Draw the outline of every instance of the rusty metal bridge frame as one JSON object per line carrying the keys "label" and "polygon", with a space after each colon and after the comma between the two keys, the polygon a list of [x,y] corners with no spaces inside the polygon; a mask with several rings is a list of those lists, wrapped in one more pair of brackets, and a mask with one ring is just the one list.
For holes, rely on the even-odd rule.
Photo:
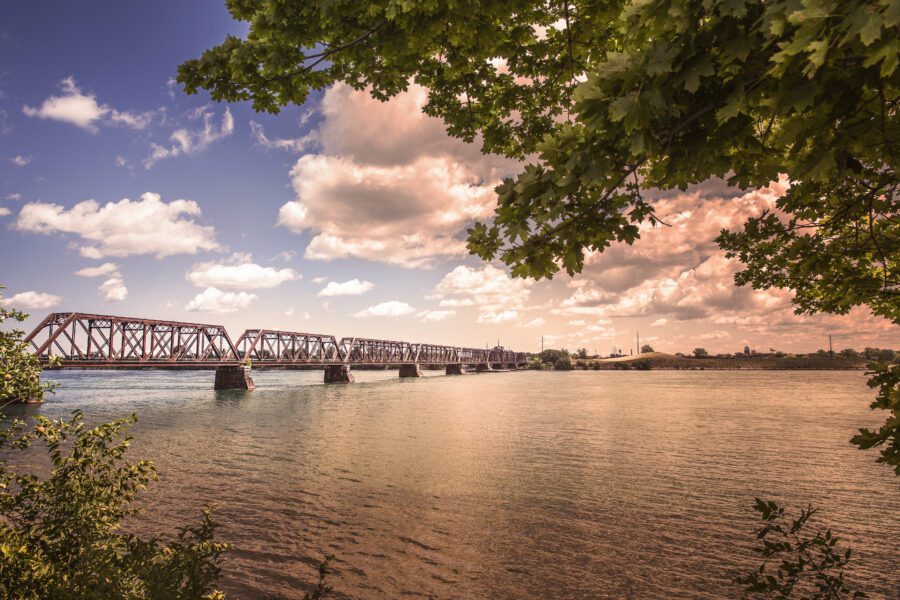
{"label": "rusty metal bridge frame", "polygon": [[402,377],[419,376],[419,366],[446,366],[448,374],[462,374],[464,367],[473,367],[479,372],[498,368],[513,369],[525,365],[525,354],[501,348],[482,349],[364,338],[343,338],[339,341],[331,335],[260,329],[245,330],[234,344],[223,326],[82,313],[51,313],[24,339],[44,362],[55,356],[60,368],[137,369],[216,369],[216,389],[252,387],[252,381],[243,370],[248,364],[255,368],[325,368],[325,382],[350,382],[350,366],[384,367],[398,366]]}

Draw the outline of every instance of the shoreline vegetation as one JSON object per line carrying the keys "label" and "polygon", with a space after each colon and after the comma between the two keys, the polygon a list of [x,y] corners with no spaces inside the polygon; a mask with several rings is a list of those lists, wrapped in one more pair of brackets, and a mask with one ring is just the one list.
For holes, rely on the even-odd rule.
{"label": "shoreline vegetation", "polygon": [[545,350],[540,354],[528,355],[526,368],[536,370],[743,370],[857,370],[864,371],[871,366],[873,360],[861,354],[850,356],[840,353],[819,353],[796,355],[782,353],[710,356],[705,354],[691,356],[651,351],[646,351],[636,355],[619,356],[604,358],[587,356],[583,350],[572,354],[565,350]]}
{"label": "shoreline vegetation", "polygon": [[863,358],[804,356],[787,356],[781,357],[773,356],[757,357],[752,355],[745,357],[695,357],[681,356],[659,352],[650,352],[631,356],[602,359],[577,359],[572,367],[582,369],[612,370],[631,369],[688,370],[865,370],[868,361]]}

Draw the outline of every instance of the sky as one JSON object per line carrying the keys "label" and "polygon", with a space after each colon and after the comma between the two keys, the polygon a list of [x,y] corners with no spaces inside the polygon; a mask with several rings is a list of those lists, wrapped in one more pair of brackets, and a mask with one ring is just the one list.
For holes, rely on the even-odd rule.
{"label": "sky", "polygon": [[831,333],[836,347],[900,346],[896,328],[861,308],[844,317],[794,315],[787,292],[735,288],[732,278],[737,268],[712,242],[722,228],[734,228],[773,204],[790,184],[786,176],[761,190],[739,191],[713,180],[682,193],[652,193],[658,215],[672,227],[643,227],[640,241],[588,256],[583,274],[539,281],[510,278],[503,263],[486,263],[465,253],[465,228],[492,216],[497,182],[521,169],[522,163],[480,153],[478,148],[447,136],[441,122],[421,113],[428,91],[416,86],[385,104],[338,84],[277,115],[256,114],[248,104],[216,104],[204,93],[188,97],[174,81],[178,65],[232,34],[243,34],[245,26],[232,20],[222,1],[82,2],[5,2],[0,30],[0,274],[6,304],[32,314],[23,328],[32,329],[47,313],[76,311],[225,325],[234,340],[248,327],[481,347],[498,343],[525,352],[547,347],[584,348],[599,354],[633,350],[636,336],[659,351],[739,352],[744,348],[804,352],[826,347]]}

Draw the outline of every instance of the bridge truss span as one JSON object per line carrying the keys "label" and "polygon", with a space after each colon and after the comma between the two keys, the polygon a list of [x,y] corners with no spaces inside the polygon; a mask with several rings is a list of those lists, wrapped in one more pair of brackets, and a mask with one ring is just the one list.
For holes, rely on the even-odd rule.
{"label": "bridge truss span", "polygon": [[347,337],[338,340],[332,335],[294,332],[269,329],[247,329],[234,344],[223,326],[73,312],[50,313],[24,340],[45,364],[54,356],[60,368],[135,369],[216,369],[216,389],[252,389],[253,385],[249,367],[298,369],[325,368],[325,382],[352,382],[351,367],[370,368],[399,367],[401,377],[420,377],[420,365],[431,369],[444,366],[447,374],[462,374],[470,366],[478,372],[514,369],[525,364],[525,354],[513,352],[500,347],[484,349],[380,339]]}
{"label": "bridge truss span", "polygon": [[235,348],[223,326],[79,313],[51,313],[25,338],[25,342],[31,344],[36,355],[47,361],[51,355],[59,358],[63,367],[127,368],[159,366],[215,366],[234,363]]}
{"label": "bridge truss span", "polygon": [[342,357],[336,338],[330,335],[281,331],[262,329],[251,329],[244,332],[236,342],[236,358],[241,361],[250,360],[253,365],[274,365],[313,364],[317,365],[338,364],[342,363]]}
{"label": "bridge truss span", "polygon": [[386,340],[366,338],[355,338],[345,337],[340,340],[340,350],[342,361],[347,364],[386,365],[395,365],[412,363],[416,362],[417,351],[414,344],[402,341]]}

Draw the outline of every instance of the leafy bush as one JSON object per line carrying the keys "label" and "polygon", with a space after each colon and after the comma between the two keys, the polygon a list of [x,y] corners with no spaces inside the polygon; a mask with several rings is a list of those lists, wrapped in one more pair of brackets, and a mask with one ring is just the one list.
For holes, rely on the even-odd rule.
{"label": "leafy bush", "polygon": [[563,354],[558,357],[554,364],[554,370],[573,370],[573,364],[569,355],[567,354]]}
{"label": "leafy bush", "polygon": [[[759,597],[783,599],[790,598],[795,592],[800,597],[814,599],[866,598],[864,592],[851,590],[844,578],[844,567],[850,562],[851,550],[838,548],[839,539],[828,530],[807,534],[804,529],[817,510],[810,506],[788,525],[784,523],[785,510],[772,501],[765,502],[757,497],[755,507],[765,524],[754,532],[762,545],[755,549],[766,561],[752,572],[736,578],[735,582],[745,586],[745,592]],[[776,565],[773,569],[770,560]]]}
{"label": "leafy bush", "polygon": [[896,474],[900,476],[900,365],[889,366],[883,363],[876,363],[868,365],[871,370],[868,374],[872,376],[867,383],[871,388],[880,388],[875,401],[870,404],[870,408],[874,410],[879,409],[890,411],[887,419],[877,431],[861,428],[860,433],[852,438],[850,442],[862,449],[869,449],[882,446],[881,455],[876,461],[893,466]]}
{"label": "leafy bush", "polygon": [[[147,461],[129,462],[125,457],[131,439],[126,433],[136,416],[88,428],[77,410],[70,420],[51,420],[39,416],[30,431],[20,420],[0,432],[0,450],[7,459],[0,462],[0,599],[36,599],[40,598],[93,599],[220,599],[225,596],[213,589],[220,573],[219,560],[227,545],[214,542],[215,525],[207,506],[198,525],[180,528],[172,541],[164,541],[159,535],[146,539],[119,531],[122,520],[139,512],[133,505],[137,493],[158,477],[152,464]],[[45,477],[9,465],[8,458],[22,455],[40,443],[50,460],[49,474]]]}
{"label": "leafy bush", "polygon": [[[27,350],[28,346],[22,340],[24,332],[17,329],[6,331],[0,331],[0,402],[41,402],[45,392],[53,392],[51,384],[42,384],[40,378],[42,367],[39,358]],[[24,321],[28,315],[16,310],[7,309],[0,304],[0,325],[10,319],[19,322]],[[5,289],[0,285],[0,290]]]}

